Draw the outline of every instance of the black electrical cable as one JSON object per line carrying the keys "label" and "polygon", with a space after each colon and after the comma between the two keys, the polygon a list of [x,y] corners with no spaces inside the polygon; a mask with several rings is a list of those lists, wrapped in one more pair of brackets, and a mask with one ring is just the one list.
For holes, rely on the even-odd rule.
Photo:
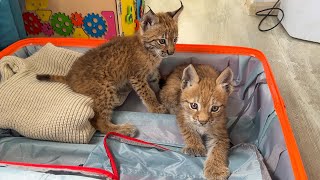
{"label": "black electrical cable", "polygon": [[[256,13],[257,16],[264,16],[260,22],[258,26],[258,29],[263,32],[271,30],[278,26],[280,24],[284,17],[284,11],[280,8],[276,8],[276,7],[280,1],[281,0],[278,0],[274,5],[272,8],[269,8],[261,10],[257,12]],[[273,15],[271,14],[273,10],[278,10],[282,13],[282,17],[281,18],[278,22],[277,24],[272,27],[268,29],[261,29],[261,26],[263,22],[264,21],[270,16],[276,16],[278,15]],[[262,12],[266,12],[264,11],[270,11],[266,14],[262,14]]]}

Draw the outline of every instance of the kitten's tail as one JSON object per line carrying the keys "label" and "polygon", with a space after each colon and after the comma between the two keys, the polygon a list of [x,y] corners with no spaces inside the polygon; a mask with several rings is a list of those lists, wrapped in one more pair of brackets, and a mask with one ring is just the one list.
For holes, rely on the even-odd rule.
{"label": "kitten's tail", "polygon": [[65,76],[61,76],[53,75],[44,74],[42,75],[36,75],[36,78],[41,81],[57,82],[58,82],[62,83],[67,84],[66,78]]}

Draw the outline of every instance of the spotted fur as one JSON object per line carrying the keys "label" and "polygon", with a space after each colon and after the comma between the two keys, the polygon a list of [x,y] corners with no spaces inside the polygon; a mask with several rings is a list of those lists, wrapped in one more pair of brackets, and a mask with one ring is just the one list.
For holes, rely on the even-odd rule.
{"label": "spotted fur", "polygon": [[160,93],[160,98],[162,102],[171,113],[177,115],[177,121],[181,132],[185,142],[185,146],[182,151],[183,153],[195,156],[208,156],[205,163],[204,172],[205,177],[209,179],[223,179],[227,178],[229,174],[228,165],[228,159],[229,139],[226,124],[226,120],[225,109],[227,105],[227,101],[229,96],[233,90],[232,82],[233,74],[230,68],[227,68],[220,74],[210,66],[206,65],[183,65],[176,68],[168,77]]}
{"label": "spotted fur", "polygon": [[37,75],[38,80],[56,81],[64,83],[68,85],[76,92],[90,96],[94,101],[94,106],[95,116],[90,122],[95,128],[103,133],[107,133],[113,131],[127,135],[134,136],[136,132],[135,126],[128,124],[115,125],[111,121],[112,112],[114,108],[122,104],[132,89],[139,95],[144,104],[150,112],[161,113],[166,113],[166,108],[158,102],[155,93],[149,85],[149,80],[157,84],[159,75],[157,68],[163,58],[174,53],[174,48],[178,34],[178,17],[184,8],[181,2],[181,7],[175,11],[155,14],[151,9],[143,16],[139,32],[132,36],[121,37],[117,37],[102,45],[87,52],[74,63],[67,76],[63,77],[59,76]]}

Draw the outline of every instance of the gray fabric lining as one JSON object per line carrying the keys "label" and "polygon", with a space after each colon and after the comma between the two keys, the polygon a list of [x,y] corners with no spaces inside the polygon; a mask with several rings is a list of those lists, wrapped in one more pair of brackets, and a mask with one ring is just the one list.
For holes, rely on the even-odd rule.
{"label": "gray fabric lining", "polygon": [[[139,147],[140,143],[124,141],[120,140],[120,142],[128,142],[130,144],[122,143],[113,139],[107,139],[109,149],[112,153],[117,165],[120,175],[120,179],[126,179],[130,180],[141,179],[164,179],[168,180],[185,179],[204,179],[203,172],[203,165],[206,157],[192,157],[181,153],[181,147],[176,151],[159,151],[156,147],[145,146]],[[229,162],[229,168],[232,174],[228,179],[231,180],[271,179],[266,167],[263,162],[263,158],[254,144],[240,144],[230,149]],[[89,157],[85,165],[90,167],[101,168],[110,170],[111,166],[108,158],[104,156],[104,150],[102,142],[100,145],[96,147]],[[141,117],[144,114],[138,113],[134,113],[134,119]],[[150,120],[151,118],[153,115],[150,115]],[[152,120],[150,122],[152,125]]]}
{"label": "gray fabric lining", "polygon": [[280,157],[279,155],[283,154],[281,153],[285,151],[286,151],[286,147],[282,145],[276,144],[278,145],[274,146],[270,155],[267,159],[266,162],[268,164],[268,168],[273,172],[275,171],[279,161]]}
{"label": "gray fabric lining", "polygon": [[98,133],[92,139],[90,144],[80,144],[60,143],[56,142],[44,141],[35,140],[23,137],[6,137],[0,139],[0,160],[6,161],[25,162],[39,163],[48,164],[60,164],[73,165],[77,166],[84,163],[91,152],[95,147],[97,143],[102,141],[103,137],[100,137]]}
{"label": "gray fabric lining", "polygon": [[[264,158],[263,157],[260,153],[256,146],[252,144],[242,143],[244,144],[241,144],[234,146],[230,149],[231,152],[235,149],[240,147],[244,149],[245,150],[249,150],[247,151],[251,150],[255,152],[257,157],[257,159],[259,162],[260,167],[261,171],[262,179],[265,180],[271,180],[271,178],[267,168],[264,162]],[[232,178],[232,174],[231,177],[228,178],[230,179]]]}
{"label": "gray fabric lining", "polygon": [[243,114],[244,114],[246,109],[250,106],[253,98],[256,94],[256,90],[260,85],[261,84],[266,84],[266,80],[264,79],[259,81],[255,84],[255,88],[254,91],[250,96],[244,103],[244,105],[240,112],[238,113],[237,118],[236,120],[231,123],[233,124],[228,125],[228,129],[229,133],[231,133],[233,129],[236,125],[240,119]]}

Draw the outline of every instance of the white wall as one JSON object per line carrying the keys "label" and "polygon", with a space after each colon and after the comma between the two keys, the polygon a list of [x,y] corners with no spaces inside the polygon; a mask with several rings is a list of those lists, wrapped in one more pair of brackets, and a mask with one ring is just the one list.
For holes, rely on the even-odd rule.
{"label": "white wall", "polygon": [[278,0],[253,0],[253,2],[276,2]]}

